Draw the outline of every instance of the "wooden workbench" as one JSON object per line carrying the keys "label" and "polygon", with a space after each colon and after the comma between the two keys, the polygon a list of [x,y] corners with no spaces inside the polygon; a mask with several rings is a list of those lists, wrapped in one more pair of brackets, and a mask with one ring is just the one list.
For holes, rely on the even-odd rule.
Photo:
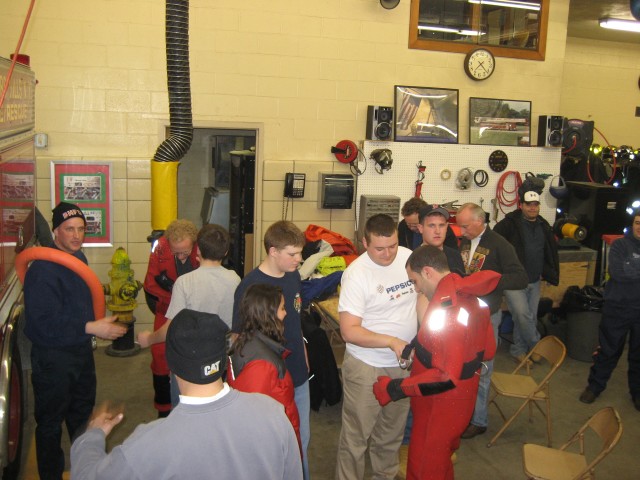
{"label": "wooden workbench", "polygon": [[597,258],[597,251],[584,247],[577,249],[559,250],[560,272],[559,286],[553,286],[543,282],[541,289],[541,297],[547,297],[552,299],[554,308],[559,307],[561,302],[568,287],[574,285],[581,287],[588,285],[593,285]]}
{"label": "wooden workbench", "polygon": [[321,321],[321,326],[327,333],[334,355],[338,368],[341,368],[345,349],[345,343],[340,335],[338,305],[339,296],[336,294],[323,301],[311,301],[310,308],[316,311],[320,317]]}

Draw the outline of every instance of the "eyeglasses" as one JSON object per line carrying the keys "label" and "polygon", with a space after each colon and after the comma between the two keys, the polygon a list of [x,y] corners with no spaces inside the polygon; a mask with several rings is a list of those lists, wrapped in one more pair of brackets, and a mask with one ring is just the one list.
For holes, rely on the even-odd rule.
{"label": "eyeglasses", "polygon": [[172,252],[173,255],[177,257],[185,257],[190,255],[191,253],[190,249],[189,251]]}

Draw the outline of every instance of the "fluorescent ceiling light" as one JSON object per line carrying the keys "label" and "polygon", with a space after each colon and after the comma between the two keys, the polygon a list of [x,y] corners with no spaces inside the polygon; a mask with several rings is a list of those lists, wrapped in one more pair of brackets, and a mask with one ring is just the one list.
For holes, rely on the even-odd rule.
{"label": "fluorescent ceiling light", "polygon": [[611,17],[606,17],[600,19],[599,23],[601,27],[610,29],[627,31],[634,32],[640,32],[640,22],[631,20],[610,18]]}
{"label": "fluorescent ceiling light", "polygon": [[458,29],[449,27],[445,27],[437,25],[419,24],[417,29],[420,31],[434,31],[447,33],[451,33],[468,36],[478,36],[483,34],[483,33],[473,30]]}
{"label": "fluorescent ceiling light", "polygon": [[515,8],[538,11],[540,10],[540,4],[538,3],[529,2],[514,0],[468,0],[468,2],[474,4],[487,5],[498,6],[502,7]]}

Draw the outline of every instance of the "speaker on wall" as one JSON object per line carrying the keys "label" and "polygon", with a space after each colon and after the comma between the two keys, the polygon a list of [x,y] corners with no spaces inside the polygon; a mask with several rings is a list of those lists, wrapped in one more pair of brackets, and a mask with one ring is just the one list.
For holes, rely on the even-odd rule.
{"label": "speaker on wall", "polygon": [[373,106],[369,105],[367,111],[366,138],[368,140],[376,140],[387,141],[392,139],[393,125],[392,127],[393,115],[393,107],[377,106]]}
{"label": "speaker on wall", "polygon": [[563,154],[574,156],[586,156],[593,142],[594,121],[585,121],[577,119],[565,119],[562,137]]}
{"label": "speaker on wall", "polygon": [[563,131],[564,117],[557,115],[539,115],[538,134],[538,146],[551,147],[562,147],[563,137]]}

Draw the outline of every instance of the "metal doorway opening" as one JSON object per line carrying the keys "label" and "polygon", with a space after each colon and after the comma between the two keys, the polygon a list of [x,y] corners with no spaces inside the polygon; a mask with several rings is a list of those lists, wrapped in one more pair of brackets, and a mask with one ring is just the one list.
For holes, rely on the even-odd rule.
{"label": "metal doorway opening", "polygon": [[225,263],[227,267],[234,269],[241,277],[253,266],[253,246],[255,191],[255,167],[257,130],[251,129],[195,128],[192,146],[181,162],[178,172],[178,217],[190,219],[199,227],[205,224],[214,223],[221,225],[229,230],[231,237],[230,251]]}

